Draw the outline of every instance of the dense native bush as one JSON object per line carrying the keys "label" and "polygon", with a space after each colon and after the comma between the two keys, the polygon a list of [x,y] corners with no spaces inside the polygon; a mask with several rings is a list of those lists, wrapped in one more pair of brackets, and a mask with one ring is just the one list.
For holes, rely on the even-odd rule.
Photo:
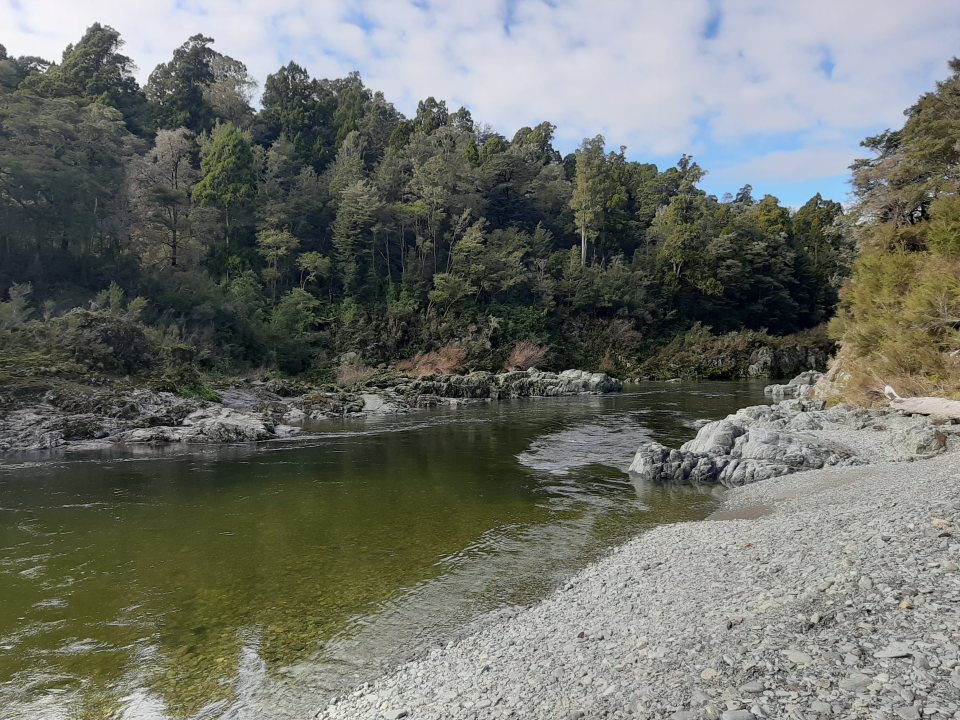
{"label": "dense native bush", "polygon": [[[217,52],[210,37],[192,36],[139,87],[117,31],[97,24],[68,49],[61,64],[11,57],[0,47],[0,167],[0,293],[0,332],[13,332],[43,315],[63,331],[63,353],[110,373],[165,373],[170,386],[199,387],[192,373],[241,373],[257,368],[330,380],[343,353],[356,352],[373,366],[419,357],[415,365],[490,370],[531,363],[510,353],[529,339],[552,349],[549,357],[536,362],[627,372],[672,337],[701,321],[722,332],[770,328],[784,334],[815,326],[830,316],[851,259],[849,234],[841,206],[818,195],[793,213],[772,196],[755,199],[749,186],[720,199],[699,188],[704,172],[688,155],[666,169],[607,150],[602,136],[587,139],[565,158],[554,148],[552,123],[520,128],[510,139],[474,123],[469,112],[428,97],[408,119],[355,73],[337,80],[315,79],[293,62],[267,77],[259,111],[249,105],[253,84],[243,63]],[[95,296],[108,284],[145,300],[137,319],[106,312]],[[938,223],[929,243],[951,232],[957,212],[945,200],[931,210]],[[150,346],[193,348],[185,366],[179,352],[158,351]],[[465,353],[456,363],[441,354],[453,344]]]}

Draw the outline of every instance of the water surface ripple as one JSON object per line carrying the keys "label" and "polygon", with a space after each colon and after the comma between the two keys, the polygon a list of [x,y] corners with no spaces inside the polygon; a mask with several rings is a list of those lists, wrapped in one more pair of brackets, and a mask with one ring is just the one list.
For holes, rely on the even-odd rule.
{"label": "water surface ripple", "polygon": [[622,395],[473,404],[397,417],[314,424],[307,440],[246,446],[105,452],[13,458],[0,466],[0,720],[72,720],[114,718],[145,720],[307,718],[328,696],[461,633],[486,612],[537,600],[573,571],[646,526],[702,517],[712,504],[709,495],[634,486],[624,472],[638,443],[651,439],[673,444],[692,437],[696,423],[762,400],[762,384],[702,383],[677,385],[646,384]]}

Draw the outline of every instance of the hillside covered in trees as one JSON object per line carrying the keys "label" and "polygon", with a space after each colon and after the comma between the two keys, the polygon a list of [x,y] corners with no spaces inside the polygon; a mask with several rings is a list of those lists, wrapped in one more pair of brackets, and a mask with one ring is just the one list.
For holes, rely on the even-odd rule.
{"label": "hillside covered in trees", "polygon": [[[192,36],[139,87],[117,31],[95,23],[56,63],[34,57],[12,57],[0,46],[0,303],[0,363],[21,363],[28,354],[38,366],[123,373],[189,371],[232,373],[258,368],[327,378],[344,353],[358,353],[363,363],[376,367],[445,347],[461,367],[500,368],[519,341],[538,347],[544,364],[629,372],[678,334],[708,326],[716,333],[766,329],[778,336],[815,327],[830,319],[854,254],[840,204],[817,196],[793,212],[773,197],[753,198],[750,185],[720,199],[697,187],[705,171],[688,155],[668,169],[626,159],[624,147],[610,152],[599,134],[565,157],[553,147],[554,127],[548,120],[506,136],[431,97],[420,102],[415,117],[405,117],[381,94],[365,87],[358,73],[334,80],[315,79],[293,62],[265,78],[259,109],[250,105],[258,87],[241,61],[218,53],[210,37]],[[908,130],[874,139],[883,157],[858,171],[863,198],[873,198],[866,173],[881,173],[910,143]],[[876,245],[908,253],[924,239],[908,231],[877,234]],[[908,230],[926,219],[927,204],[896,204]],[[942,223],[955,222],[956,208],[942,200],[931,212]],[[860,267],[892,257],[874,253]]]}

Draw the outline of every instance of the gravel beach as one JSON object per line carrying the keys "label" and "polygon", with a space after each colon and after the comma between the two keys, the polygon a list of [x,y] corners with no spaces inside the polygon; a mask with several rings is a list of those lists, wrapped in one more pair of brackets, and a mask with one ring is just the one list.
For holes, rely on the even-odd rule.
{"label": "gravel beach", "polygon": [[[487,618],[476,632],[403,666],[374,683],[359,688],[316,713],[325,720],[478,718],[651,718],[747,720],[754,718],[864,718],[914,720],[960,716],[960,455],[952,451],[929,459],[811,470],[727,491],[722,509],[706,521],[659,527],[638,537],[572,578],[568,584],[531,608],[506,610]],[[860,450],[879,447],[880,435],[843,438]]]}

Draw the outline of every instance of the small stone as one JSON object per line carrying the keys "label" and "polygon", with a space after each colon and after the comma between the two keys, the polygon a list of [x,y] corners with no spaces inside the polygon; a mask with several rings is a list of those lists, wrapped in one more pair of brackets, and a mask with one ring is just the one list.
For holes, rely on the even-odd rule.
{"label": "small stone", "polygon": [[813,659],[809,654],[793,649],[788,649],[783,653],[789,661],[797,665],[807,665],[812,663]]}
{"label": "small stone", "polygon": [[764,682],[758,679],[743,685],[739,688],[742,693],[749,693],[754,694],[763,692],[765,688]]}
{"label": "small stone", "polygon": [[698,713],[695,711],[681,710],[683,711],[677,711],[670,715],[670,720],[698,720]]}
{"label": "small stone", "polygon": [[895,709],[896,715],[904,720],[920,720],[921,716],[918,710],[912,706],[903,706]]}
{"label": "small stone", "polygon": [[810,708],[812,712],[821,715],[828,715],[832,714],[832,708],[830,704],[826,702],[822,701],[815,701],[811,703]]}
{"label": "small stone", "polygon": [[960,689],[960,670],[955,670],[950,677],[950,682],[955,688]]}
{"label": "small stone", "polygon": [[867,687],[872,681],[871,677],[858,673],[854,673],[839,682],[839,687],[842,689],[855,692]]}
{"label": "small stone", "polygon": [[942,529],[950,526],[950,522],[945,519],[941,518],[936,518],[931,521],[931,525],[935,528]]}
{"label": "small stone", "polygon": [[710,702],[712,698],[701,690],[697,690],[692,693],[690,700],[690,706],[701,706],[706,704]]}
{"label": "small stone", "polygon": [[914,607],[913,603],[908,599],[903,599],[899,604],[899,609],[913,609]]}
{"label": "small stone", "polygon": [[395,710],[390,710],[385,713],[386,720],[399,720],[408,717],[409,712],[405,709],[397,709]]}
{"label": "small stone", "polygon": [[705,681],[710,681],[716,679],[719,675],[718,671],[712,668],[707,668],[701,672],[701,678]]}
{"label": "small stone", "polygon": [[860,589],[865,590],[872,590],[874,586],[872,579],[866,576],[860,578],[858,585]]}
{"label": "small stone", "polygon": [[752,712],[745,710],[729,710],[721,713],[721,720],[756,720],[756,716]]}
{"label": "small stone", "polygon": [[905,643],[899,642],[892,642],[884,649],[874,653],[874,657],[882,659],[903,658],[913,655],[913,651],[911,647]]}
{"label": "small stone", "polygon": [[945,572],[957,572],[960,567],[953,561],[948,560],[940,563],[940,568]]}

